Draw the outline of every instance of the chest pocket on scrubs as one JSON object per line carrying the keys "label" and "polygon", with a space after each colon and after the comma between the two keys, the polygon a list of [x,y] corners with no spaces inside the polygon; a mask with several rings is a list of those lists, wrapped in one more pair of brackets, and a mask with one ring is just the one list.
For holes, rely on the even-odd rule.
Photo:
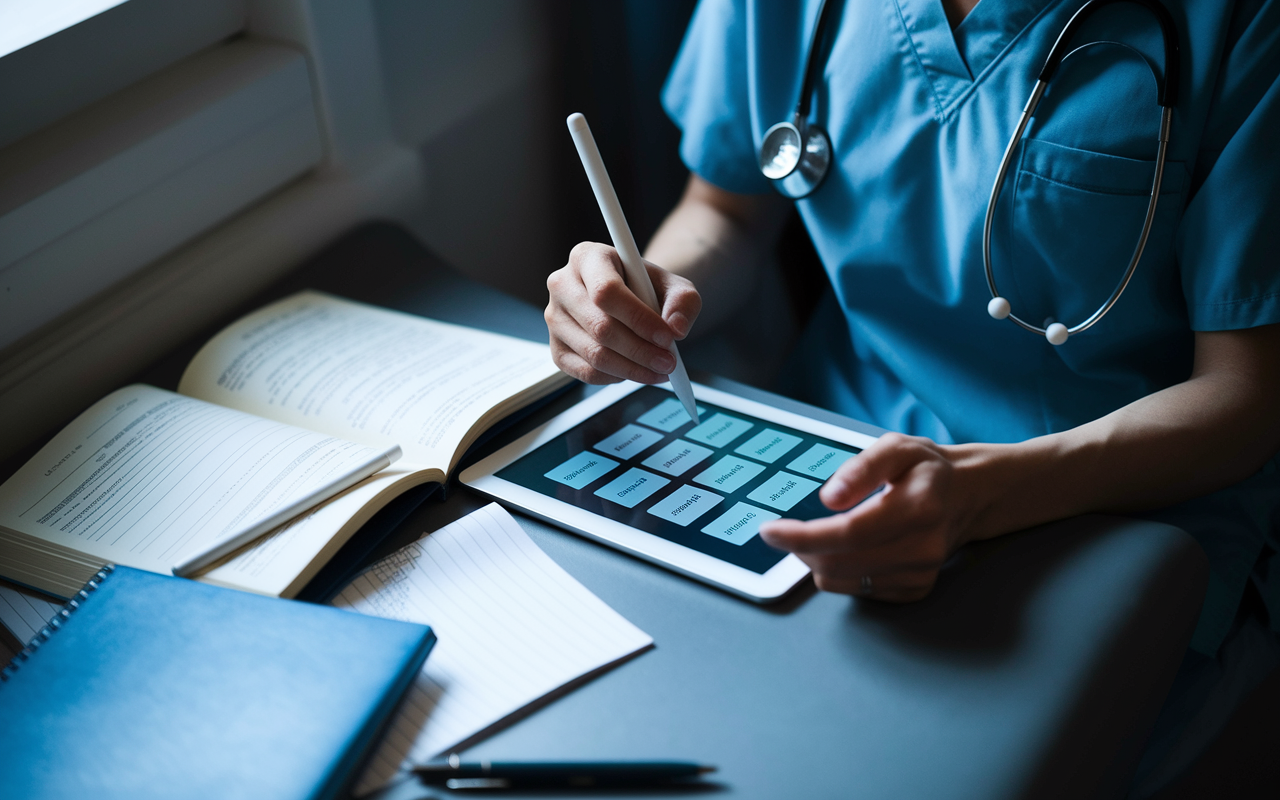
{"label": "chest pocket on scrubs", "polygon": [[[1122,278],[1140,234],[1148,203],[1156,163],[1068,147],[1037,139],[1024,139],[1015,177],[1013,198],[1003,238],[1012,268],[997,276],[1002,287],[1008,284],[1011,303],[1030,321],[1037,322],[1050,318],[1072,326],[1098,309]],[[1187,176],[1184,164],[1167,160],[1158,208],[1148,243],[1128,290],[1120,302],[1133,310],[1140,297],[1163,304],[1177,291],[1178,279],[1173,266],[1173,237],[1185,203]]]}

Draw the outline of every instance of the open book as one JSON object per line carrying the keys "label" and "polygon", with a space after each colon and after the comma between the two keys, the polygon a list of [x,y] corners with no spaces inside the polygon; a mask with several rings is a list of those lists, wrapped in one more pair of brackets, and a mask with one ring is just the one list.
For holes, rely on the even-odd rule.
{"label": "open book", "polygon": [[492,424],[571,380],[556,368],[545,345],[381,309],[307,290],[267,306],[235,322],[211,339],[188,365],[176,394],[140,384],[116,391],[82,413],[0,488],[0,576],[68,598],[106,562],[167,573],[183,554],[231,525],[368,453],[399,446],[402,459],[213,564],[198,580],[273,596],[292,597],[374,513],[404,491],[423,483],[444,482],[468,447]]}

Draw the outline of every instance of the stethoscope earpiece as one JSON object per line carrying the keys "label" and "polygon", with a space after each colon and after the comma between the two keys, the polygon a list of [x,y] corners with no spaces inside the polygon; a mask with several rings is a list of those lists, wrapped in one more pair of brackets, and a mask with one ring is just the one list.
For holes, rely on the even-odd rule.
{"label": "stethoscope earpiece", "polygon": [[1056,346],[1064,344],[1069,339],[1069,330],[1064,324],[1055,322],[1049,325],[1045,331],[1045,337],[1050,344]]}
{"label": "stethoscope earpiece", "polygon": [[1124,0],[1144,7],[1155,17],[1161,28],[1165,53],[1163,77],[1156,73],[1154,66],[1147,62],[1158,88],[1158,104],[1162,109],[1157,143],[1156,164],[1144,222],[1128,265],[1120,280],[1106,301],[1087,318],[1071,327],[1059,322],[1046,321],[1044,327],[1028,322],[1013,314],[1008,300],[1001,296],[997,287],[991,257],[991,235],[998,200],[1008,172],[1028,125],[1056,70],[1069,53],[1068,48],[1076,32],[1094,12],[1119,0],[1089,0],[1069,20],[1052,47],[1002,157],[990,195],[983,228],[982,253],[986,280],[992,297],[987,306],[988,314],[998,320],[1007,319],[1029,332],[1043,335],[1049,343],[1056,346],[1064,344],[1069,337],[1092,327],[1114,306],[1131,280],[1145,249],[1158,206],[1170,137],[1173,109],[1177,102],[1180,53],[1177,31],[1172,16],[1158,0]]}
{"label": "stethoscope earpiece", "polygon": [[988,313],[993,319],[1000,320],[1006,319],[1011,314],[1011,306],[1008,300],[999,296],[992,298],[987,307]]}
{"label": "stethoscope earpiece", "polygon": [[[1070,331],[1065,325],[1052,321],[1044,330],[1044,335],[1049,343],[1056,346],[1063,344],[1069,339]],[[988,315],[997,320],[1003,320],[1011,316],[1011,305],[1007,299],[1000,296],[995,296],[989,302],[987,307]]]}

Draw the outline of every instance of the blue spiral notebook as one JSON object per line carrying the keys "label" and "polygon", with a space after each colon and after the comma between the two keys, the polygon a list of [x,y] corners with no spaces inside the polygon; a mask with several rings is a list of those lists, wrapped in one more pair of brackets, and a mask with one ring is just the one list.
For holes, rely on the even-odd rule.
{"label": "blue spiral notebook", "polygon": [[93,578],[5,670],[0,688],[0,786],[6,796],[29,798],[270,798],[274,800],[338,797],[346,790],[436,640],[429,627],[293,601],[263,597],[123,567],[107,568]]}

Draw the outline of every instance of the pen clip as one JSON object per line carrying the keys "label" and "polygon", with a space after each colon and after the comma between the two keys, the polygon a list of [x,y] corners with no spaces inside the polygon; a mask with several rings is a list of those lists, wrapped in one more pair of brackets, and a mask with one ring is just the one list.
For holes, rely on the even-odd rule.
{"label": "pen clip", "polygon": [[511,783],[508,779],[500,778],[452,778],[445,781],[445,788],[452,790],[481,790],[504,789],[510,788]]}

